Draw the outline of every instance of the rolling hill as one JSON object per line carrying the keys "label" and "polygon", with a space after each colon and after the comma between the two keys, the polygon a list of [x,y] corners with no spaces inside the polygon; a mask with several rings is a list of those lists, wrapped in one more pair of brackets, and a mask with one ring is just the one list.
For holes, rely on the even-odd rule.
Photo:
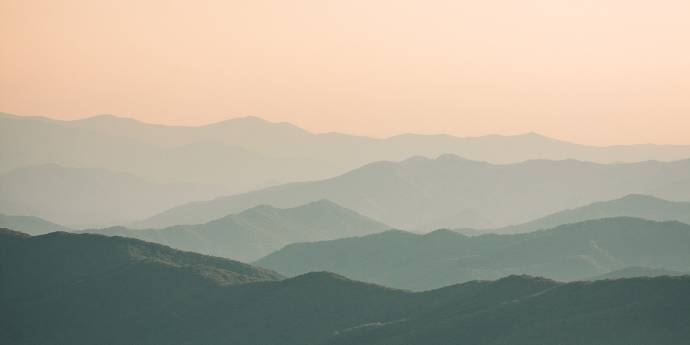
{"label": "rolling hill", "polygon": [[327,200],[321,200],[289,209],[280,209],[264,205],[258,206],[234,215],[229,215],[207,223],[198,225],[178,225],[161,229],[134,230],[121,227],[87,230],[89,232],[112,236],[125,236],[163,244],[179,249],[247,261],[253,261],[283,247],[288,243],[325,240],[370,234],[388,229],[386,225],[339,206]]}
{"label": "rolling hill", "polygon": [[515,235],[502,235],[492,234],[469,237],[445,229],[422,235],[398,231],[389,231],[368,236],[313,243],[290,244],[281,250],[255,262],[259,266],[275,270],[287,276],[294,276],[313,271],[330,271],[355,279],[400,288],[419,290],[436,288],[446,285],[479,279],[494,279],[513,274],[527,274],[565,281],[580,280],[630,266],[642,266],[681,271],[690,271],[690,225],[676,222],[658,222],[632,218],[611,218],[564,225],[553,229]]}
{"label": "rolling hill", "polygon": [[[584,344],[621,345],[638,343],[643,344],[684,344],[690,335],[687,320],[690,310],[685,297],[689,276],[678,278],[643,278],[593,282],[581,282],[562,284],[551,282],[538,282],[526,277],[509,277],[483,286],[465,299],[451,301],[446,305],[425,315],[400,321],[355,328],[338,334],[322,344],[337,345],[354,344],[377,345],[412,344],[438,345],[453,344],[505,344],[518,345],[551,344],[574,345]],[[529,289],[539,283],[543,284],[541,291],[535,292]],[[514,293],[513,299],[496,298]]]}
{"label": "rolling hill", "polygon": [[485,345],[502,343],[521,344],[547,343],[612,345],[638,343],[665,345],[684,344],[689,334],[690,277],[667,277],[563,284],[540,278],[513,276],[494,281],[473,282],[420,293],[414,293],[358,282],[328,272],[316,272],[285,280],[276,274],[232,261],[177,251],[166,247],[130,239],[104,237],[96,235],[56,233],[34,237],[0,231],[0,246],[14,248],[0,253],[0,338],[15,345],[58,343],[79,345],[101,343],[106,339],[108,344],[206,344],[320,345],[329,344],[441,344],[466,343]]}
{"label": "rolling hill", "polygon": [[[208,201],[196,202],[176,207],[136,224],[138,228],[154,228],[186,223],[203,223],[223,216],[231,212],[238,212],[264,203],[277,207],[292,207],[316,200],[327,199],[396,228],[425,231],[441,228],[496,228],[525,222],[566,209],[577,207],[597,201],[618,198],[634,193],[665,197],[659,191],[690,176],[690,160],[671,162],[647,162],[624,164],[599,164],[568,160],[564,161],[529,161],[517,164],[499,165],[468,160],[452,155],[444,155],[434,159],[416,157],[400,162],[375,162],[336,177],[320,181],[286,184],[247,193],[227,196]],[[675,191],[690,196],[690,190],[680,191]]]}
{"label": "rolling hill", "polygon": [[[36,290],[56,289],[79,282],[79,280],[92,276],[96,278],[102,273],[130,273],[142,277],[148,272],[179,273],[181,277],[188,275],[200,281],[223,285],[282,279],[279,274],[236,261],[176,250],[165,246],[139,240],[119,237],[110,237],[92,234],[80,234],[56,232],[38,236],[27,236],[19,232],[5,232],[0,235],[0,242],[15,241],[10,248],[2,253],[4,275],[2,285],[3,291],[14,291],[21,295],[32,296]],[[164,287],[167,283],[152,276],[144,280],[148,283]]]}

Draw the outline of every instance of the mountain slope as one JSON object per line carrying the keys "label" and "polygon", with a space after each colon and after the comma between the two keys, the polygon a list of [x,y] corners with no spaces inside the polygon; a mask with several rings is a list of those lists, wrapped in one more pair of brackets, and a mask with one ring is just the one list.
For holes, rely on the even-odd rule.
{"label": "mountain slope", "polygon": [[[162,245],[131,239],[90,234],[77,234],[61,232],[56,232],[32,237],[24,237],[9,250],[2,253],[4,273],[12,272],[12,276],[5,276],[2,285],[4,289],[28,296],[35,290],[61,287],[77,283],[81,279],[98,276],[102,272],[116,272],[123,269],[134,272],[141,270],[171,269],[195,276],[200,280],[222,285],[281,279],[277,273],[235,261],[188,252],[179,251]],[[0,241],[12,240],[11,234],[4,234],[0,234]]]}
{"label": "mountain slope", "polygon": [[37,217],[27,216],[17,216],[0,214],[0,228],[15,229],[30,235],[39,235],[57,231],[72,231],[72,229],[47,221]]}
{"label": "mountain slope", "polygon": [[477,279],[493,279],[512,274],[530,274],[566,281],[583,279],[629,266],[645,266],[681,271],[690,271],[690,225],[676,222],[657,222],[631,218],[610,218],[560,226],[554,229],[516,235],[486,235],[469,237],[444,229],[425,235],[393,231],[362,237],[312,243],[293,244],[256,262],[259,266],[272,269],[290,277],[311,271],[327,270],[355,279],[394,287],[421,290]]}
{"label": "mountain slope", "polygon": [[[538,278],[514,276],[491,282],[473,282],[421,293],[414,293],[353,281],[331,273],[316,272],[281,281],[273,274],[231,261],[182,252],[140,241],[98,236],[58,233],[28,238],[0,232],[0,247],[10,240],[15,250],[0,252],[0,337],[7,342],[18,345],[57,343],[81,345],[107,342],[112,345],[129,344],[261,344],[265,345],[372,344],[497,344],[511,338],[511,344],[535,344],[534,334],[539,334],[550,343],[630,344],[633,340],[661,345],[683,344],[688,335],[690,295],[690,279],[669,277],[565,284]],[[236,281],[239,276],[261,282]],[[613,331],[605,333],[602,324]],[[57,267],[74,267],[68,271]],[[627,328],[635,332],[619,332]]]}
{"label": "mountain slope", "polygon": [[[690,277],[679,278],[646,278],[562,284],[554,284],[536,293],[519,295],[514,299],[485,306],[470,300],[453,301],[444,307],[433,312],[399,322],[359,328],[347,332],[343,332],[322,344],[339,345],[351,344],[374,345],[417,344],[437,345],[452,344],[506,344],[517,345],[550,344],[576,345],[583,344],[621,345],[637,343],[642,344],[684,344],[690,336],[690,329],[687,324],[690,313],[688,292]],[[505,281],[518,280],[529,280],[529,278],[511,277],[488,286],[487,289],[507,288]],[[501,294],[493,290],[490,298]],[[479,294],[473,298],[486,297]]]}
{"label": "mountain slope", "polygon": [[636,195],[632,194],[615,200],[594,203],[581,207],[562,211],[527,223],[490,230],[491,232],[504,233],[515,233],[526,232],[555,227],[560,225],[595,219],[617,217],[633,217],[659,221],[665,221],[674,220],[690,224],[690,202],[681,202],[669,201],[645,195]]}
{"label": "mountain slope", "polygon": [[160,229],[133,230],[119,227],[86,231],[106,235],[125,236],[168,245],[175,248],[246,261],[255,260],[281,248],[288,243],[315,241],[370,234],[388,229],[386,225],[339,206],[327,200],[321,200],[293,208],[279,209],[264,205],[255,207],[237,214],[227,216],[201,225],[181,225]]}
{"label": "mountain slope", "polygon": [[78,226],[111,225],[142,218],[182,203],[209,198],[224,192],[218,186],[186,184],[159,184],[150,182],[131,175],[98,169],[72,168],[49,164],[16,169],[0,175],[0,210],[4,213],[36,216],[55,223],[78,227]]}
{"label": "mountain slope", "polygon": [[632,193],[647,193],[663,186],[686,180],[690,173],[690,160],[666,163],[652,162],[607,165],[574,161],[532,161],[508,165],[498,165],[467,160],[451,155],[444,155],[434,159],[416,157],[400,162],[376,162],[333,178],[319,181],[287,184],[247,193],[224,197],[209,201],[191,203],[171,209],[140,223],[137,227],[160,227],[183,223],[201,223],[218,218],[230,212],[238,212],[260,204],[268,204],[278,207],[290,207],[320,199],[326,199],[397,228],[425,230],[434,230],[440,227],[454,228],[459,227],[492,228],[521,223],[562,210],[601,200],[617,198]]}

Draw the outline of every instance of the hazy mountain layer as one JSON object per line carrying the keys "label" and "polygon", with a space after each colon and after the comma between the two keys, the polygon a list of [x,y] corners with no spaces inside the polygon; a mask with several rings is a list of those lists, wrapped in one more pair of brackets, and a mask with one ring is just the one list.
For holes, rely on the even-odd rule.
{"label": "hazy mountain layer", "polygon": [[655,268],[636,266],[632,266],[613,271],[600,275],[590,278],[590,280],[620,279],[626,278],[649,277],[669,276],[673,276],[690,275],[690,272],[682,272],[670,270],[659,268]]}
{"label": "hazy mountain layer", "polygon": [[384,139],[378,139],[334,133],[314,134],[287,123],[272,123],[255,117],[239,118],[205,126],[189,127],[146,124],[135,120],[106,115],[75,121],[59,121],[36,117],[31,118],[0,114],[0,171],[31,165],[50,163],[72,166],[100,168],[126,172],[159,182],[186,182],[224,184],[234,192],[247,191],[257,187],[300,180],[320,179],[342,173],[373,161],[386,160],[401,160],[417,155],[433,157],[448,153],[456,154],[470,159],[500,163],[512,163],[532,159],[573,159],[601,162],[631,162],[647,160],[676,160],[690,158],[690,146],[638,145],[600,147],[579,145],[531,134],[512,136],[493,135],[471,138],[463,138],[446,135],[424,135],[406,134]]}
{"label": "hazy mountain layer", "polygon": [[261,344],[265,345],[372,344],[531,344],[622,344],[638,343],[664,345],[684,344],[690,334],[690,278],[653,278],[564,284],[538,278],[515,276],[492,282],[473,282],[422,293],[413,293],[352,281],[330,273],[312,273],[281,281],[275,274],[231,261],[176,251],[166,247],[128,239],[58,233],[28,238],[16,233],[0,230],[0,247],[13,249],[0,251],[0,336],[6,342],[18,345],[54,343],[79,345],[101,343],[106,339],[108,344]]}
{"label": "hazy mountain layer", "polygon": [[474,235],[484,232],[505,233],[519,233],[551,228],[561,225],[596,219],[618,217],[632,217],[660,221],[667,221],[674,220],[690,224],[690,202],[678,202],[665,200],[645,195],[630,195],[610,201],[595,202],[586,206],[566,210],[522,224],[493,229],[459,229],[459,232]]}
{"label": "hazy mountain layer", "polygon": [[596,201],[614,199],[633,193],[664,197],[663,190],[674,184],[675,193],[690,196],[690,189],[682,191],[683,185],[675,185],[679,181],[685,181],[690,175],[690,160],[666,163],[650,162],[623,164],[599,164],[575,161],[532,161],[508,165],[498,165],[467,160],[451,155],[445,155],[435,159],[416,157],[400,162],[376,162],[333,178],[319,181],[287,184],[243,194],[228,196],[205,202],[196,202],[174,208],[140,223],[137,227],[159,227],[185,223],[203,223],[233,212],[238,212],[260,204],[268,204],[278,207],[291,207],[320,199],[326,199],[397,228],[427,230],[464,227],[477,228],[493,228],[522,223],[565,209],[577,207]]}
{"label": "hazy mountain layer", "polygon": [[690,225],[677,222],[657,222],[633,218],[610,218],[560,226],[554,229],[516,235],[499,235],[493,234],[470,237],[446,230],[439,230],[423,236],[401,231],[391,231],[362,237],[312,243],[293,244],[256,262],[260,266],[273,269],[287,276],[293,276],[312,271],[331,271],[355,279],[394,287],[421,290],[478,279],[494,279],[512,274],[529,274],[567,281],[584,279],[629,266],[645,266],[686,272],[690,270]]}
{"label": "hazy mountain layer", "polygon": [[17,216],[0,214],[0,228],[14,229],[30,235],[39,235],[57,231],[72,231],[72,229],[47,221],[37,217],[27,216]]}
{"label": "hazy mountain layer", "polygon": [[162,229],[133,230],[119,227],[91,230],[87,231],[111,236],[114,235],[130,237],[163,244],[179,249],[247,261],[255,260],[283,247],[287,244],[296,242],[317,241],[370,234],[388,229],[386,225],[339,206],[327,200],[321,200],[297,207],[286,209],[279,209],[266,205],[258,206],[235,215],[230,215],[201,225],[180,225]]}
{"label": "hazy mountain layer", "polygon": [[230,193],[242,192],[270,185],[298,180],[328,177],[345,170],[337,169],[324,162],[301,156],[297,150],[288,156],[275,156],[263,154],[241,146],[230,145],[216,139],[226,136],[234,137],[238,132],[267,141],[273,140],[273,131],[257,132],[239,123],[235,131],[222,131],[217,136],[194,135],[188,139],[180,140],[180,133],[194,132],[195,128],[147,125],[131,120],[105,116],[79,121],[57,121],[40,118],[18,117],[0,114],[0,172],[22,167],[49,163],[67,166],[95,168],[129,173],[159,183],[187,183],[223,185]]}
{"label": "hazy mountain layer", "polygon": [[205,199],[222,194],[224,190],[216,186],[188,184],[159,184],[150,182],[131,175],[98,169],[70,168],[51,164],[17,169],[0,175],[0,213],[35,216],[49,221],[73,227],[121,224],[145,217],[186,202]]}

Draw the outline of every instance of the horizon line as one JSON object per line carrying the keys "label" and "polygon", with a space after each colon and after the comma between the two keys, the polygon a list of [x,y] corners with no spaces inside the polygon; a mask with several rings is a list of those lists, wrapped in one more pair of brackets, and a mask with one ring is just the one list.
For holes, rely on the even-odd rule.
{"label": "horizon line", "polygon": [[247,115],[231,117],[221,120],[196,125],[174,124],[170,124],[145,121],[134,117],[118,115],[107,113],[96,114],[72,119],[63,119],[42,115],[21,115],[14,113],[0,111],[0,116],[6,116],[25,119],[37,119],[68,123],[80,122],[102,118],[110,118],[120,120],[124,120],[150,126],[183,128],[187,128],[191,129],[209,127],[235,121],[250,120],[254,120],[273,125],[280,125],[289,126],[311,135],[339,135],[353,137],[364,138],[383,141],[405,136],[438,137],[442,136],[460,139],[479,139],[491,137],[510,138],[532,136],[561,143],[589,147],[603,148],[620,147],[643,146],[681,147],[690,146],[690,143],[684,144],[659,144],[650,142],[644,143],[633,143],[602,145],[587,144],[561,139],[534,131],[530,131],[512,134],[487,133],[482,135],[470,136],[465,136],[441,132],[435,133],[403,132],[387,136],[380,136],[364,135],[335,131],[316,132],[307,129],[297,124],[286,121],[274,121],[255,115]]}

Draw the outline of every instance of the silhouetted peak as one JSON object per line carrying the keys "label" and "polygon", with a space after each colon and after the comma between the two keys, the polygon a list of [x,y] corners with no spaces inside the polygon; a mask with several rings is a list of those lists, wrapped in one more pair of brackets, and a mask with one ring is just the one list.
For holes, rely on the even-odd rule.
{"label": "silhouetted peak", "polygon": [[262,211],[271,211],[279,209],[269,204],[261,204],[256,206],[255,206],[243,212]]}
{"label": "silhouetted peak", "polygon": [[643,194],[629,194],[627,195],[622,197],[616,200],[617,201],[634,202],[669,202],[669,201],[652,196]]}
{"label": "silhouetted peak", "polygon": [[307,210],[312,209],[315,211],[331,209],[344,209],[344,208],[329,200],[325,199],[321,199],[319,200],[313,201],[305,204],[293,207],[283,208],[274,207],[274,206],[266,204],[261,204],[241,212],[240,214],[245,215],[251,214],[270,213],[281,211],[289,212],[299,210]]}
{"label": "silhouetted peak", "polygon": [[424,235],[425,237],[432,238],[464,238],[469,237],[465,235],[448,229],[437,229]]}
{"label": "silhouetted peak", "polygon": [[389,229],[382,232],[365,236],[366,237],[392,237],[411,236],[419,236],[421,235],[417,234],[403,230],[397,229]]}
{"label": "silhouetted peak", "polygon": [[318,283],[343,282],[351,282],[353,281],[341,275],[332,272],[324,271],[317,271],[303,274],[288,280],[289,282],[302,284],[305,283]]}
{"label": "silhouetted peak", "polygon": [[142,123],[142,122],[133,118],[126,117],[122,116],[118,116],[111,114],[101,114],[77,120],[73,122],[89,123],[87,122],[94,123],[102,123],[106,124],[119,123]]}
{"label": "silhouetted peak", "polygon": [[491,165],[491,164],[483,161],[473,160],[465,158],[455,154],[446,153],[438,156],[435,160],[438,163],[452,164],[459,165],[457,164],[474,165]]}
{"label": "silhouetted peak", "polygon": [[343,207],[332,201],[328,199],[318,199],[320,200],[313,201],[297,207],[295,208],[333,208],[342,209]]}
{"label": "silhouetted peak", "polygon": [[371,289],[385,291],[403,291],[401,290],[387,287],[379,285],[350,279],[344,276],[328,271],[314,271],[291,278],[285,281],[288,284],[296,285],[302,288],[312,288],[316,289],[321,288],[334,287],[341,290],[344,287],[364,289],[371,290]]}
{"label": "silhouetted peak", "polygon": [[227,127],[240,127],[238,128],[248,127],[253,129],[266,128],[278,128],[296,132],[297,133],[303,133],[308,134],[309,132],[289,122],[273,122],[257,116],[246,116],[242,117],[232,118],[229,119],[209,124],[204,127],[214,127],[218,128]]}
{"label": "silhouetted peak", "polygon": [[402,164],[417,164],[430,162],[433,160],[429,158],[424,156],[419,155],[415,155],[408,158],[400,162]]}
{"label": "silhouetted peak", "polygon": [[247,116],[246,116],[234,118],[229,119],[218,122],[215,124],[220,124],[241,123],[245,123],[264,124],[269,125],[273,123],[269,121],[257,116],[251,115]]}

